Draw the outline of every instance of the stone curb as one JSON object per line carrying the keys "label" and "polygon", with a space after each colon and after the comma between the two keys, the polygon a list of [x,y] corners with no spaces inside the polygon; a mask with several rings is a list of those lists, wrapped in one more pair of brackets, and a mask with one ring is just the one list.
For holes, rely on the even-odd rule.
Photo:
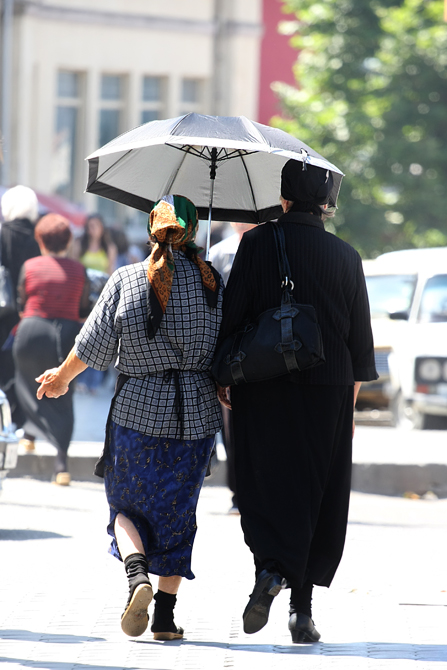
{"label": "stone curb", "polygon": [[[439,498],[447,498],[447,465],[430,463],[421,465],[411,464],[373,463],[354,463],[352,474],[352,490],[362,492],[382,495],[399,496],[410,493],[421,496],[431,491]],[[51,480],[53,470],[54,456],[38,454],[19,455],[16,469],[9,473],[8,477],[28,477],[45,480]],[[98,457],[91,456],[69,457],[69,470],[73,480],[97,482],[101,480],[92,473]],[[226,486],[226,461],[213,461],[211,477],[205,477],[205,485],[216,486]]]}
{"label": "stone curb", "polygon": [[[52,477],[55,457],[51,455],[37,454],[30,453],[25,455],[19,455],[16,469],[9,471],[8,478],[26,477],[49,481]],[[68,469],[73,480],[78,481],[100,482],[102,479],[93,474],[98,457],[96,456],[80,456],[72,457],[68,456]],[[213,459],[210,476],[205,478],[205,485],[222,486],[226,486],[226,463],[217,461],[217,459]]]}
{"label": "stone curb", "polygon": [[419,465],[415,464],[367,463],[353,463],[352,490],[361,492],[384,495],[399,496],[410,493],[414,493],[420,496],[430,492],[441,498],[447,498],[447,466],[443,464],[435,464],[431,463]]}

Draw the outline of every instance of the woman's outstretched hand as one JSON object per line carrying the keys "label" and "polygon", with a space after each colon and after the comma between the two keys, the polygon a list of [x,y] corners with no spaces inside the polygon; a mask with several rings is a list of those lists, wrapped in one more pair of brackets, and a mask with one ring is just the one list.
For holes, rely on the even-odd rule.
{"label": "woman's outstretched hand", "polygon": [[40,400],[45,395],[50,398],[57,398],[67,393],[69,387],[67,381],[61,378],[60,368],[53,368],[46,371],[36,378],[36,381],[40,383],[40,385],[36,393],[37,398]]}
{"label": "woman's outstretched hand", "polygon": [[222,387],[218,384],[216,382],[218,398],[221,404],[231,410],[232,409],[230,397],[230,387]]}
{"label": "woman's outstretched hand", "polygon": [[69,383],[79,374],[87,368],[87,364],[80,360],[76,355],[75,350],[75,345],[59,368],[48,369],[35,380],[41,384],[37,391],[36,395],[39,400],[45,395],[50,398],[57,398],[67,393],[69,387]]}

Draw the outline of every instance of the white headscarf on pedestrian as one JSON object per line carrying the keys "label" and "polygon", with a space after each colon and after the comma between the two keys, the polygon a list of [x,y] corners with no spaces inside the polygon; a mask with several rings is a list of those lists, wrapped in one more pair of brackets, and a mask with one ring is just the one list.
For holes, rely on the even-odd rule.
{"label": "white headscarf on pedestrian", "polygon": [[7,222],[19,219],[27,219],[34,223],[38,217],[38,201],[35,193],[31,188],[21,185],[19,185],[7,190],[3,195],[1,199],[1,207],[3,219]]}

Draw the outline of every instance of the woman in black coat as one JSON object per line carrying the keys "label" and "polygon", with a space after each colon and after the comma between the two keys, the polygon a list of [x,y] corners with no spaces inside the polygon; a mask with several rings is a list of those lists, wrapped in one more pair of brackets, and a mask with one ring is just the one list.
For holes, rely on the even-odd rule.
{"label": "woman in black coat", "polygon": [[[259,383],[251,383],[231,387],[231,404],[233,411],[236,455],[236,479],[244,538],[254,556],[256,571],[255,587],[243,616],[245,633],[255,633],[267,623],[272,600],[284,586],[291,587],[289,628],[294,642],[312,642],[321,638],[312,621],[311,604],[313,584],[329,587],[342,556],[347,525],[352,459],[353,410],[361,381],[376,379],[370,315],[361,259],[352,247],[324,229],[323,220],[332,186],[331,172],[291,160],[282,168],[281,201],[285,213],[278,220],[284,231],[296,302],[315,306],[322,333],[326,362],[314,369]],[[247,320],[252,320],[265,310],[280,305],[279,273],[272,227],[268,222],[245,234],[237,252],[224,297],[221,340],[231,333]],[[219,397],[224,404],[230,405],[228,389],[219,389]]]}
{"label": "woman in black coat", "polygon": [[[21,268],[24,262],[29,259],[40,255],[39,247],[34,237],[34,225],[38,217],[38,202],[37,197],[33,190],[25,186],[19,185],[7,190],[1,198],[1,209],[4,222],[0,224],[0,248],[1,263],[9,270],[15,301],[16,297],[16,289]],[[18,309],[0,318],[0,388],[6,393],[12,412],[12,419],[18,428],[23,427],[26,417],[17,399],[15,388],[15,370],[12,350],[13,330],[20,321]],[[34,437],[25,434],[25,438],[21,443],[29,450],[34,449]]]}

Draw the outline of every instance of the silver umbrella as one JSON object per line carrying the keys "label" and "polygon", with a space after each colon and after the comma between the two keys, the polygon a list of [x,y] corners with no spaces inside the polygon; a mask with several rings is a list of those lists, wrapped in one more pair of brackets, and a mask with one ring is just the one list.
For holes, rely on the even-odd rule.
{"label": "silver umbrella", "polygon": [[244,117],[229,117],[209,116],[192,113],[177,118],[153,121],[122,134],[89,156],[89,176],[86,190],[145,212],[149,213],[155,202],[168,193],[183,195],[191,199],[197,208],[200,219],[208,219],[207,258],[209,247],[211,220],[261,223],[278,217],[282,212],[279,200],[281,169],[290,158],[333,172],[333,185],[329,204],[335,207],[343,174],[340,170],[306,144],[283,131],[251,121]]}

